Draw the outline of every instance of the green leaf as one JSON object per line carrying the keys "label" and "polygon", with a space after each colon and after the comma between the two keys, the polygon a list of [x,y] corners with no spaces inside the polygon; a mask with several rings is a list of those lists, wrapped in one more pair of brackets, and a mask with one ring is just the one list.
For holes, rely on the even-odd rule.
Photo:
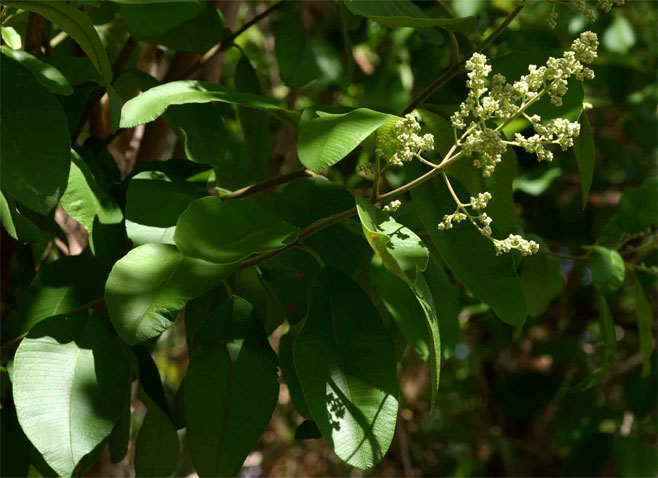
{"label": "green leaf", "polygon": [[260,110],[269,111],[294,122],[296,117],[296,113],[280,107],[274,100],[256,95],[237,92],[214,83],[191,80],[182,80],[164,84],[150,89],[124,104],[121,116],[120,128],[128,128],[153,121],[162,115],[169,106],[192,103],[206,103],[216,101],[235,104],[246,107]]}
{"label": "green leaf", "polygon": [[238,262],[252,254],[279,249],[295,240],[298,234],[298,229],[268,213],[259,207],[256,202],[250,199],[223,201],[215,196],[195,200],[179,218],[174,237],[176,244],[184,255],[220,264],[229,264]]}
{"label": "green leaf", "polygon": [[111,83],[113,74],[109,60],[100,38],[89,17],[80,11],[62,2],[48,2],[21,0],[8,0],[3,2],[4,5],[11,6],[36,13],[46,18],[64,31],[76,42],[89,58],[100,73],[106,85]]}
{"label": "green leaf", "polygon": [[199,476],[235,476],[268,423],[277,402],[279,389],[276,356],[270,347],[262,327],[250,304],[235,296],[232,300],[219,306],[197,334],[196,344],[187,373],[185,395],[187,437],[192,460]]}
{"label": "green leaf", "polygon": [[426,28],[436,26],[450,31],[471,32],[475,26],[475,17],[451,18],[431,17],[409,0],[382,0],[378,1],[368,0],[345,0],[345,4],[352,13],[364,16],[385,26],[392,27]]}
{"label": "green leaf", "polygon": [[7,56],[18,62],[33,73],[38,82],[53,94],[65,95],[69,95],[73,93],[73,89],[71,85],[61,72],[54,67],[36,58],[27,52],[20,50],[13,50],[3,47],[0,51]]}
{"label": "green leaf", "polygon": [[282,336],[279,345],[278,355],[279,365],[284,380],[288,388],[291,400],[298,413],[303,417],[307,418],[311,416],[294,365],[293,348],[294,341],[297,336],[299,327],[294,327]]}
{"label": "green leaf", "polygon": [[204,8],[204,3],[196,2],[183,1],[179,2],[158,3],[142,4],[131,4],[123,5],[121,9],[123,19],[135,40],[141,40],[153,36],[165,33],[180,24],[198,15]]}
{"label": "green leaf", "polygon": [[320,269],[318,262],[308,251],[298,248],[293,248],[263,263],[261,267],[265,272],[272,290],[282,305],[288,322],[294,324],[300,321],[306,316],[308,293]]}
{"label": "green leaf", "polygon": [[601,246],[584,246],[583,248],[591,252],[590,266],[592,273],[592,281],[597,290],[602,294],[606,295],[617,291],[621,286],[625,277],[625,265],[622,257],[616,250]]}
{"label": "green leaf", "polygon": [[294,5],[295,4],[285,4],[277,22],[273,25],[273,32],[275,40],[275,52],[281,78],[285,84],[291,87],[301,87],[316,79],[321,75],[303,23]]}
{"label": "green leaf", "polygon": [[322,437],[321,433],[314,421],[310,420],[305,420],[296,428],[294,436],[295,440],[299,440],[318,439]]}
{"label": "green leaf", "polygon": [[38,226],[20,212],[15,203],[11,198],[7,198],[0,190],[0,219],[6,231],[11,237],[24,243],[29,243],[38,241],[43,235]]}
{"label": "green leaf", "polygon": [[172,325],[178,313],[185,305],[188,300],[198,296],[230,274],[234,267],[213,264],[200,260],[183,256],[174,246],[162,244],[146,244],[132,250],[114,265],[107,281],[105,292],[105,297],[112,322],[120,336],[129,344],[133,345],[157,336]]}
{"label": "green leaf", "polygon": [[187,158],[195,162],[211,165],[215,167],[224,169],[229,167],[234,156],[233,144],[235,141],[224,123],[224,114],[216,104],[207,103],[203,104],[190,104],[175,106],[168,109],[164,115],[165,119],[172,125],[183,141]]}
{"label": "green leaf", "polygon": [[149,42],[162,45],[174,51],[181,52],[204,53],[224,39],[226,32],[225,23],[221,12],[213,2],[202,2],[201,5],[205,4],[205,8],[197,15],[183,22],[161,34],[150,36],[148,39]]}
{"label": "green leaf", "polygon": [[454,347],[458,343],[460,331],[459,316],[461,309],[461,304],[459,300],[459,293],[449,279],[443,266],[435,255],[431,254],[427,269],[423,274],[434,301],[434,310],[437,320],[439,328],[440,345],[443,353],[443,357],[449,358],[452,354]]}
{"label": "green leaf", "polygon": [[637,232],[645,229],[649,227],[658,225],[658,201],[655,200],[658,195],[658,178],[654,177],[647,180],[642,186],[630,189],[624,193],[619,203],[618,207],[619,221],[624,231],[631,232]]}
{"label": "green leaf", "polygon": [[389,448],[394,432],[398,406],[398,386],[396,377],[395,352],[392,340],[367,295],[349,277],[334,269],[323,269],[310,293],[309,315],[293,346],[295,367],[311,414],[325,439],[340,458],[353,466],[363,469],[370,468],[380,461]]}
{"label": "green leaf", "polygon": [[206,191],[197,185],[189,182],[180,180],[161,171],[143,171],[129,180],[126,201],[126,229],[128,236],[136,246],[148,243],[157,243],[174,244],[174,237],[175,227],[179,217],[187,208],[191,202],[207,195]]}
{"label": "green leaf", "polygon": [[[528,312],[531,317],[538,317],[546,311],[549,305],[561,292],[564,286],[564,281],[559,260],[546,254],[539,253],[524,258],[520,270],[520,278],[525,298],[528,308]],[[548,246],[540,238],[536,237],[531,238],[540,244],[540,251],[548,251]]]}
{"label": "green leaf", "polygon": [[300,123],[297,147],[299,158],[303,165],[314,171],[319,172],[335,164],[345,157],[389,119],[391,115],[364,108],[360,108],[344,114],[335,114],[323,113],[319,116]]}
{"label": "green leaf", "polygon": [[635,310],[640,346],[640,350],[642,357],[642,378],[650,377],[651,369],[651,358],[653,351],[653,333],[652,329],[653,315],[650,303],[644,293],[642,285],[635,273],[631,271],[630,276],[633,286],[635,305]]}
{"label": "green leaf", "polygon": [[113,199],[98,185],[90,169],[75,151],[71,150],[71,165],[69,173],[68,185],[61,199],[61,204],[66,213],[78,222],[92,235],[94,220],[97,216],[102,225],[120,224],[123,220],[123,215],[120,209]]}
{"label": "green leaf", "polygon": [[123,356],[120,346],[98,316],[71,315],[49,318],[34,327],[20,345],[17,351],[14,364],[14,398],[21,427],[48,464],[61,476],[71,476],[74,472],[81,473],[77,468],[81,460],[107,438],[120,414],[129,384],[129,367]]}
{"label": "green leaf", "polygon": [[[520,281],[516,272],[512,254],[496,255],[491,241],[484,237],[470,224],[462,223],[447,231],[438,231],[437,227],[444,215],[452,213],[455,207],[453,200],[444,184],[435,179],[414,188],[411,192],[414,207],[442,260],[452,271],[457,279],[461,282],[478,298],[492,307],[500,319],[509,324],[518,327],[524,323],[527,314],[527,310]],[[463,190],[458,183],[452,182],[459,196],[464,196]]]}
{"label": "green leaf", "polygon": [[129,388],[128,390],[122,406],[122,410],[118,420],[114,426],[108,441],[108,446],[110,454],[110,463],[118,463],[126,456],[128,449],[130,438],[130,430],[132,418],[131,409],[131,392]]}
{"label": "green leaf", "polygon": [[37,323],[51,316],[70,313],[90,305],[95,302],[102,300],[104,287],[107,274],[96,260],[88,252],[75,256],[65,256],[55,261],[44,264],[39,270],[30,285],[20,332],[27,332]]}
{"label": "green leaf", "polygon": [[20,203],[41,214],[46,214],[56,206],[66,187],[70,161],[70,145],[69,134],[65,114],[56,99],[42,86],[28,70],[12,59],[4,58],[0,74],[2,101],[0,105],[0,126],[2,137],[0,148],[0,183],[6,192]]}
{"label": "green leaf", "polygon": [[170,418],[155,405],[148,408],[137,437],[135,445],[135,455],[134,460],[136,477],[157,477],[170,476],[178,467],[180,448],[177,432]]}
{"label": "green leaf", "polygon": [[2,39],[5,44],[10,48],[14,50],[20,49],[22,46],[22,41],[21,37],[13,27],[9,26],[2,26],[0,29]]}
{"label": "green leaf", "polygon": [[[257,181],[265,180],[269,175],[269,159],[272,145],[269,130],[269,116],[263,112],[242,107],[238,107],[238,115],[245,140],[246,155],[253,172],[252,177]],[[243,54],[238,62],[235,73],[235,86],[237,91],[262,95],[263,91],[256,73],[247,57]]]}
{"label": "green leaf", "polygon": [[387,213],[374,206],[368,199],[356,197],[357,209],[365,237],[378,257],[382,260],[385,267],[391,272],[411,285],[415,284],[417,273],[425,270],[429,257],[428,251],[420,239],[414,232],[398,223]]}
{"label": "green leaf", "polygon": [[590,123],[586,114],[584,113],[579,117],[580,129],[580,135],[574,139],[574,152],[581,178],[581,187],[583,210],[586,206],[589,193],[592,183],[594,173],[595,163],[594,143]]}
{"label": "green leaf", "polygon": [[601,383],[613,365],[617,348],[615,326],[606,300],[604,295],[598,294],[597,299],[600,316],[599,321],[603,345],[603,352],[600,367],[593,371],[588,373],[586,377],[574,385],[574,391],[583,391],[591,388]]}

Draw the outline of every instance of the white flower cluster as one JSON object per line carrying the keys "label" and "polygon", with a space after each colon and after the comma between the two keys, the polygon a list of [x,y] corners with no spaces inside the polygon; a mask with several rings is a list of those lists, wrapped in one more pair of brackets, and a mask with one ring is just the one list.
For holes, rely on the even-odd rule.
{"label": "white flower cluster", "polygon": [[479,193],[477,197],[471,197],[469,205],[475,210],[482,210],[486,208],[488,203],[492,197],[488,191],[483,193]]}
{"label": "white flower cluster", "polygon": [[434,138],[432,134],[419,135],[421,128],[414,115],[409,114],[400,120],[384,135],[378,137],[376,153],[379,157],[386,157],[387,164],[395,166],[401,166],[423,152],[433,150],[434,148]]}
{"label": "white flower cluster", "polygon": [[533,121],[533,126],[536,134],[528,138],[518,133],[515,136],[516,143],[527,152],[536,154],[539,161],[551,161],[553,158],[553,153],[544,147],[547,144],[558,144],[561,148],[563,152],[574,145],[574,138],[580,134],[580,124],[577,122],[571,122],[566,119],[560,118],[551,120],[546,126]]}
{"label": "white flower cluster", "polygon": [[391,212],[395,212],[400,208],[401,204],[402,204],[400,200],[393,200],[382,208],[383,211],[391,213]]}
{"label": "white flower cluster", "polygon": [[525,239],[519,235],[510,234],[507,238],[502,240],[494,239],[494,245],[496,249],[496,254],[499,255],[509,252],[514,249],[519,250],[522,255],[525,256],[531,255],[539,251],[539,246],[535,241]]}
{"label": "white flower cluster", "polygon": [[457,211],[452,214],[448,215],[444,215],[442,222],[438,224],[438,230],[442,231],[444,230],[448,230],[453,228],[453,222],[458,223],[466,220],[467,218],[466,214]]}
{"label": "white flower cluster", "polygon": [[489,89],[486,81],[492,69],[484,55],[476,52],[466,63],[469,93],[466,99],[451,117],[451,122],[455,130],[466,130],[459,142],[466,156],[478,153],[473,165],[482,169],[484,177],[490,175],[506,150],[507,146],[500,133],[501,125],[493,129],[486,123],[491,120],[499,120],[505,124],[516,117],[523,115],[531,120],[539,137],[524,139],[523,147],[542,155],[541,159],[548,159],[548,154],[543,153],[542,143],[556,143],[562,145],[573,145],[573,138],[579,131],[573,124],[560,119],[554,120],[546,126],[540,124],[541,119],[538,115],[526,116],[524,111],[545,94],[549,95],[552,103],[558,106],[562,104],[562,97],[567,93],[568,79],[572,76],[579,80],[588,80],[594,78],[594,72],[583,65],[593,61],[597,55],[598,40],[595,33],[585,32],[571,44],[571,49],[565,52],[561,58],[549,58],[545,66],[530,65],[527,74],[511,85],[504,76],[499,74],[494,75]]}

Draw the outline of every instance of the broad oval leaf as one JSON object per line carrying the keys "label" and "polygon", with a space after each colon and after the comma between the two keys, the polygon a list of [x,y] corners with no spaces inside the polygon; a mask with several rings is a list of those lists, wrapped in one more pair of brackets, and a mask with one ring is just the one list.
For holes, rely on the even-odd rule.
{"label": "broad oval leaf", "polygon": [[126,230],[128,236],[136,246],[148,243],[157,243],[174,244],[174,232],[179,217],[193,201],[207,195],[206,191],[199,185],[173,177],[161,171],[143,171],[132,177],[128,184],[126,200]]}
{"label": "broad oval leaf", "polygon": [[319,77],[320,71],[303,23],[294,5],[290,3],[280,15],[278,20],[273,26],[273,32],[275,40],[275,52],[281,78],[285,84],[291,87],[302,87]]}
{"label": "broad oval leaf", "polygon": [[157,336],[172,325],[178,313],[185,305],[188,300],[198,296],[230,274],[235,267],[214,264],[184,256],[173,245],[157,244],[146,244],[132,250],[113,266],[105,287],[105,297],[112,322],[120,336],[129,344],[133,345]]}
{"label": "broad oval leaf", "polygon": [[458,280],[464,284],[477,298],[490,305],[502,321],[514,326],[521,326],[526,319],[527,309],[520,281],[515,268],[513,256],[510,254],[497,256],[492,244],[469,224],[462,223],[447,231],[439,231],[437,227],[444,215],[454,212],[454,202],[444,184],[435,179],[418,186],[411,191],[411,195],[415,209],[441,258],[453,272]]}
{"label": "broad oval leaf", "polygon": [[590,264],[592,275],[592,281],[597,290],[602,294],[609,294],[618,290],[624,282],[625,274],[625,264],[623,258],[616,250],[602,246],[586,246],[585,249],[591,252]]}
{"label": "broad oval leaf", "polygon": [[[546,254],[539,253],[524,258],[520,268],[520,278],[530,317],[537,317],[544,313],[550,304],[560,293],[564,286],[564,280],[562,274],[562,269],[559,260]],[[538,237],[529,236],[540,245],[540,250],[548,250],[546,243]]]}
{"label": "broad oval leaf", "polygon": [[155,406],[149,406],[136,439],[134,462],[136,477],[158,477],[169,476],[177,469],[180,451],[180,446],[177,432],[170,418],[159,408]]}
{"label": "broad oval leaf", "polygon": [[621,226],[625,231],[632,232],[637,232],[652,226],[658,225],[658,201],[655,200],[658,195],[658,178],[654,177],[648,179],[643,185],[626,191],[620,200],[618,208],[619,220]]}
{"label": "broad oval leaf", "polygon": [[13,381],[14,398],[21,427],[48,464],[59,476],[70,476],[75,472],[85,471],[76,469],[83,458],[95,449],[110,433],[120,414],[129,385],[129,368],[118,342],[97,316],[71,315],[48,318],[34,327],[18,348],[15,359]]}
{"label": "broad oval leaf", "polygon": [[475,17],[449,18],[431,17],[409,0],[345,0],[345,4],[352,13],[364,16],[385,26],[392,27],[426,28],[437,26],[446,30],[465,32],[471,32],[475,26]]}
{"label": "broad oval leaf", "polygon": [[248,93],[237,92],[214,83],[191,80],[181,80],[154,87],[125,103],[122,109],[120,127],[128,128],[153,121],[162,115],[169,106],[192,103],[205,103],[215,101],[235,104],[246,107],[278,113],[283,117],[293,121],[296,117],[296,113],[282,108],[274,101],[268,98]]}
{"label": "broad oval leaf", "polygon": [[371,134],[388,121],[391,115],[364,108],[360,108],[344,114],[333,114],[323,113],[319,116],[300,123],[297,147],[299,158],[303,165],[315,172],[319,172],[337,163],[357,147]]}
{"label": "broad oval leaf", "polygon": [[393,342],[367,295],[346,275],[335,269],[323,269],[310,293],[309,315],[293,346],[295,367],[311,414],[325,439],[341,459],[355,467],[366,469],[378,463],[389,448],[394,433],[398,406],[398,389]]}
{"label": "broad oval leaf", "polygon": [[279,390],[276,356],[270,347],[262,326],[249,303],[237,296],[214,310],[210,318],[198,331],[185,382],[186,431],[192,460],[199,476],[233,476],[237,474],[244,460],[255,445],[270,419],[277,402]]}
{"label": "broad oval leaf", "polygon": [[70,36],[79,45],[101,74],[106,85],[111,83],[113,74],[110,63],[102,42],[91,20],[87,15],[63,2],[50,2],[19,0],[10,0],[2,2],[8,6],[12,6],[39,14],[58,26]]}
{"label": "broad oval leaf", "polygon": [[132,37],[137,40],[141,40],[148,37],[162,34],[199,14],[204,8],[204,4],[199,2],[171,2],[148,4],[127,4],[122,6],[121,10],[123,19],[131,33]]}
{"label": "broad oval leaf", "polygon": [[0,182],[4,190],[12,197],[29,208],[44,215],[55,207],[66,188],[70,161],[70,142],[66,116],[56,99],[37,81],[32,73],[13,59],[4,58],[0,72],[1,82],[0,124],[2,139],[0,146],[0,155],[2,159],[0,166]]}
{"label": "broad oval leaf", "polygon": [[27,52],[20,50],[12,50],[8,48],[2,48],[0,51],[7,56],[17,61],[34,74],[36,79],[47,89],[52,93],[62,95],[70,95],[74,92],[72,86],[60,71],[54,67],[36,58]]}
{"label": "broad oval leaf", "polygon": [[215,196],[195,200],[179,218],[174,237],[176,244],[184,255],[220,264],[229,264],[238,262],[252,254],[259,253],[282,248],[296,239],[299,229],[281,220],[260,208],[255,201],[250,199],[223,201]]}
{"label": "broad oval leaf", "polygon": [[414,232],[400,224],[387,213],[374,206],[368,199],[356,197],[357,209],[365,237],[377,255],[382,260],[385,267],[394,274],[411,285],[415,284],[417,273],[426,269],[429,258],[429,252],[420,239]]}

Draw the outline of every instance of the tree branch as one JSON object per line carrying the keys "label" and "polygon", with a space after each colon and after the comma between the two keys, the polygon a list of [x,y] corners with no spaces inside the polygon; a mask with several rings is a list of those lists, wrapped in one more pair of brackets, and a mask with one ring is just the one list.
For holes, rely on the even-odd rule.
{"label": "tree branch", "polygon": [[309,176],[316,176],[316,174],[309,170],[304,168],[301,168],[290,173],[279,175],[259,183],[239,189],[220,197],[224,201],[233,199],[237,199],[249,196],[276,186]]}

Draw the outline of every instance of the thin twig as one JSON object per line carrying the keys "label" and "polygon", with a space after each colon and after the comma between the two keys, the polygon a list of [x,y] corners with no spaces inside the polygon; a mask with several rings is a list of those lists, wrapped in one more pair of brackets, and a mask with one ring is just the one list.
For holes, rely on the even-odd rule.
{"label": "thin twig", "polygon": [[315,173],[305,168],[302,168],[289,173],[277,176],[256,184],[254,184],[232,192],[221,197],[224,201],[233,199],[237,199],[249,196],[276,186],[288,183],[298,179],[311,176],[315,176]]}
{"label": "thin twig", "polygon": [[405,109],[403,114],[408,114],[425,102],[436,90],[455,76],[464,71],[461,67],[473,54],[481,52],[493,43],[493,42],[507,27],[521,11],[527,5],[521,4],[511,11],[500,25],[484,40],[468,55],[463,57],[451,65],[444,73],[421,92]]}
{"label": "thin twig", "polygon": [[187,78],[193,74],[207,63],[218,54],[232,46],[235,39],[251,27],[280,7],[285,2],[281,0],[254,17],[243,25],[241,28],[224,38],[221,42],[210,49],[196,62],[181,74],[178,79],[182,79]]}

